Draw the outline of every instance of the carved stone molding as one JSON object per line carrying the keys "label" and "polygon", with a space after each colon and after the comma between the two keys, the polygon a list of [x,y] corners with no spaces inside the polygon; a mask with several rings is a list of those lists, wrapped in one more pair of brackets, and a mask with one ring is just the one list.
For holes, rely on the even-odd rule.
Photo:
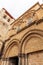
{"label": "carved stone molding", "polygon": [[[20,45],[20,53],[25,53],[24,51],[25,51],[25,46],[27,45],[29,49],[27,49],[28,50],[30,49],[30,51],[27,52],[26,53],[34,52],[34,51],[43,50],[42,43],[43,43],[43,31],[42,30],[37,30],[37,29],[31,30],[27,32],[27,33],[23,36],[23,38],[21,39],[21,45]],[[39,46],[38,47],[40,48],[37,48],[37,46],[35,45],[35,46],[31,46],[32,44],[34,45],[34,44],[36,44],[36,41]],[[40,44],[37,42],[40,41]],[[36,49],[35,49],[35,46],[36,46]],[[31,50],[31,47],[33,50]],[[41,48],[40,45],[41,45]],[[30,47],[29,46],[30,45]],[[32,40],[33,39],[33,40]],[[30,44],[29,43],[30,43]],[[27,44],[28,44],[28,45]],[[27,47],[26,47],[27,48]],[[33,47],[33,48],[32,48]]]}
{"label": "carved stone molding", "polygon": [[7,43],[5,44],[7,44],[4,49],[2,58],[6,58],[14,56],[18,56],[19,52],[19,41],[15,39],[12,40]]}

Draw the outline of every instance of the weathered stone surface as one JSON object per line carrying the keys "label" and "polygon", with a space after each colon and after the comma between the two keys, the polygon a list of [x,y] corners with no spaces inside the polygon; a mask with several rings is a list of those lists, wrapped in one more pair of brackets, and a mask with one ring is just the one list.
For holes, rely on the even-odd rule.
{"label": "weathered stone surface", "polygon": [[[38,3],[37,3],[27,11],[14,22],[11,21],[11,23],[6,23],[6,26],[5,23],[3,26],[3,21],[1,24],[1,22],[0,20],[1,25],[0,26],[0,30],[1,34],[0,39],[3,41],[0,41],[0,51],[2,47],[2,52],[1,50],[2,54],[1,58],[3,59],[4,57],[5,61],[0,61],[1,63],[3,65],[2,63],[5,63],[6,65],[9,65],[9,63],[10,62],[10,65],[11,65],[12,64],[13,65],[9,60],[10,59],[8,58],[14,57],[12,58],[17,57],[19,58],[19,60],[18,64],[21,65],[43,65],[43,5],[41,5]],[[7,24],[11,24],[10,25],[10,28],[9,25],[8,26],[7,28]],[[6,57],[8,60],[8,61],[7,61],[6,61]],[[8,64],[6,64],[6,62],[8,63]],[[1,28],[2,26],[2,30]],[[7,34],[6,32],[7,30]],[[5,16],[4,17],[5,19]]]}

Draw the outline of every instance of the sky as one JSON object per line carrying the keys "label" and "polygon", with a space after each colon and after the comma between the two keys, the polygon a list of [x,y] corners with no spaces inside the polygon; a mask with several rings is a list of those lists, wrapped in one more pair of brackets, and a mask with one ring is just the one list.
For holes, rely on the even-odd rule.
{"label": "sky", "polygon": [[41,5],[43,2],[43,0],[0,0],[0,11],[3,7],[4,8],[16,19],[19,17],[26,11],[36,3],[39,2]]}

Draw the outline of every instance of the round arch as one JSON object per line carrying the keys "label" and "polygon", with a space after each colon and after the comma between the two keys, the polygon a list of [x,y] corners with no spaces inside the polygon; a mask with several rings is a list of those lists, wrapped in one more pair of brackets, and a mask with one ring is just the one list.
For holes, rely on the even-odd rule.
{"label": "round arch", "polygon": [[19,50],[19,40],[15,39],[12,39],[10,42],[6,43],[7,45],[8,46],[4,48],[3,56],[1,57],[6,58],[16,56],[18,56]]}
{"label": "round arch", "polygon": [[[25,52],[27,53],[27,52],[33,52],[34,51],[40,50],[43,49],[42,45],[43,46],[42,43],[43,43],[43,31],[42,30],[34,29],[29,31],[22,37],[22,39],[21,39],[21,44],[20,44],[20,54],[21,54]],[[28,49],[28,51],[24,51]],[[36,47],[34,46],[36,44]],[[28,48],[25,47],[28,46]],[[31,42],[33,40],[33,42]],[[40,43],[38,43],[39,41]],[[33,45],[32,43],[34,43]],[[29,45],[31,46],[29,47]],[[29,50],[28,48],[30,48]],[[41,47],[40,47],[41,44]],[[35,42],[37,42],[35,43]],[[30,50],[30,49],[32,49]],[[35,41],[35,42],[34,41]],[[37,43],[37,44],[36,44]],[[33,48],[32,48],[33,47]],[[38,47],[38,48],[37,47]],[[35,49],[35,50],[34,50]]]}

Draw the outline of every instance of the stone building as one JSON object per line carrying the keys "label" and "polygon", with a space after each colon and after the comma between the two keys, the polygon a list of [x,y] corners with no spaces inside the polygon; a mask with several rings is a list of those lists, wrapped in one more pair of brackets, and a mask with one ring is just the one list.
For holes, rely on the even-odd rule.
{"label": "stone building", "polygon": [[[11,18],[12,21],[10,23],[9,18],[6,19],[6,16],[3,17],[7,20],[5,20],[1,22],[1,20],[4,20],[1,18],[1,13],[3,13],[4,12],[5,13],[5,9],[3,11],[1,11],[0,16],[1,19],[0,20],[1,23],[5,22],[4,24],[4,26],[6,26],[6,27],[4,27],[4,29],[2,28],[1,30],[3,29],[4,33],[3,32],[0,34],[0,65],[43,65],[43,4],[41,5],[39,3],[36,3],[34,6],[31,7],[29,10],[27,10],[23,15],[20,16],[20,17],[17,19],[16,20],[14,18],[12,19],[12,17]],[[4,31],[5,28],[8,28]],[[6,33],[5,35],[4,33]],[[4,32],[7,31],[7,32]],[[5,23],[7,23],[5,24]],[[3,14],[2,14],[3,15]],[[7,14],[8,15],[8,14]],[[9,17],[9,16],[8,16]],[[6,21],[6,22],[5,22]],[[2,27],[3,27],[3,26]],[[2,35],[1,35],[2,34]]]}

